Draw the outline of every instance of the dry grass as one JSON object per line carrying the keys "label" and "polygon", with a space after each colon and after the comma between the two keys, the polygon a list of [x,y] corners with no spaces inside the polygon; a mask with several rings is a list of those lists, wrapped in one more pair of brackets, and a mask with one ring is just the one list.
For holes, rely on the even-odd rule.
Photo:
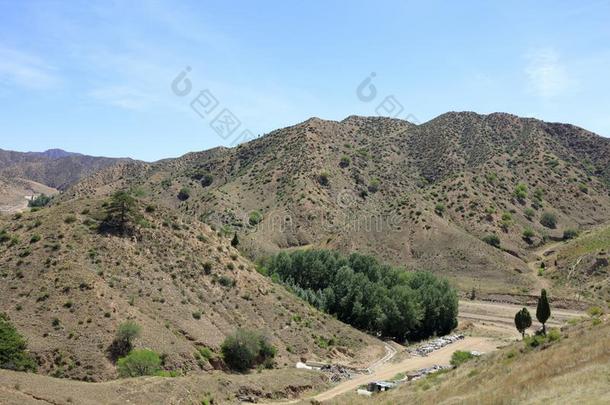
{"label": "dry grass", "polygon": [[519,342],[500,351],[464,365],[456,370],[432,377],[404,386],[397,390],[368,399],[358,397],[354,394],[338,399],[335,403],[366,404],[372,403],[379,404],[413,403],[424,404],[469,404],[558,403],[607,404],[610,400],[610,326],[608,319],[599,325],[594,326],[589,319],[581,324],[563,329],[561,341],[536,349],[524,349],[523,343]]}

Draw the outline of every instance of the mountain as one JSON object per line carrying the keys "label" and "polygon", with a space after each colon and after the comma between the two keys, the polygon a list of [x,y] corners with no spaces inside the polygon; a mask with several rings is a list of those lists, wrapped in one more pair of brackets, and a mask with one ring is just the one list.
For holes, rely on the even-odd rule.
{"label": "mountain", "polygon": [[[299,124],[279,130],[235,148],[218,148],[149,164],[127,162],[92,175],[69,190],[63,198],[100,196],[117,189],[131,188],[164,206],[189,218],[201,220],[228,233],[238,232],[242,252],[253,260],[282,249],[316,246],[374,254],[389,262],[413,269],[425,269],[448,277],[465,292],[474,289],[485,296],[529,294],[539,283],[528,263],[535,259],[536,250],[549,240],[561,240],[566,230],[591,228],[610,220],[610,140],[574,126],[499,113],[482,115],[471,112],[449,112],[421,125],[390,118],[351,116],[340,122],[313,118]],[[177,198],[182,189],[187,189],[188,198]]]}
{"label": "mountain", "polygon": [[82,178],[88,175],[127,159],[120,159],[88,156],[76,153],[67,152],[60,149],[53,149],[42,152],[15,152],[0,149],[0,176],[11,178],[19,178],[34,181],[59,190],[64,190]]}
{"label": "mountain", "polygon": [[220,362],[203,361],[195,355],[199,349],[207,348],[218,355],[222,341],[238,328],[258,330],[266,334],[278,351],[278,368],[291,367],[302,358],[339,362],[363,366],[384,354],[382,342],[306,305],[283,287],[256,272],[255,265],[230,244],[231,240],[204,223],[148,201],[139,201],[137,209],[142,213],[137,234],[127,237],[100,234],[97,226],[104,217],[106,198],[60,201],[40,210],[0,217],[0,313],[6,313],[19,332],[27,338],[29,349],[37,360],[39,373],[91,382],[116,378],[116,370],[107,353],[119,325],[128,320],[136,321],[143,329],[137,345],[152,349],[163,355],[166,366],[191,374],[196,374],[222,367]]}

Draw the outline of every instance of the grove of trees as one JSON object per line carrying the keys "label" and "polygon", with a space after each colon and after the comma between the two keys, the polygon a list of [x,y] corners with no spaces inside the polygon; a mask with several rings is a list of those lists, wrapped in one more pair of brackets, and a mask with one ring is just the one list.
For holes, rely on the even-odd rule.
{"label": "grove of trees", "polygon": [[298,295],[317,308],[336,317],[340,320],[357,328],[377,335],[402,341],[421,339],[434,335],[443,335],[449,333],[457,325],[458,297],[456,292],[445,279],[438,278],[428,272],[408,272],[403,269],[381,264],[373,257],[354,253],[346,257],[337,252],[326,250],[305,250],[288,253],[283,252],[269,259],[265,264],[268,274],[288,286]]}

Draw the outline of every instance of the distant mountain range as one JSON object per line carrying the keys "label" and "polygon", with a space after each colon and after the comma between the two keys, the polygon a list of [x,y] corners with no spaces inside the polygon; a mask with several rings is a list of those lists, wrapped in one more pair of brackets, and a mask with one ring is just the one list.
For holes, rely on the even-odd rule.
{"label": "distant mountain range", "polygon": [[60,190],[64,190],[82,178],[92,173],[122,161],[127,161],[130,159],[121,159],[89,156],[77,153],[67,152],[60,149],[52,149],[42,152],[21,152],[9,151],[0,149],[0,177],[27,179]]}

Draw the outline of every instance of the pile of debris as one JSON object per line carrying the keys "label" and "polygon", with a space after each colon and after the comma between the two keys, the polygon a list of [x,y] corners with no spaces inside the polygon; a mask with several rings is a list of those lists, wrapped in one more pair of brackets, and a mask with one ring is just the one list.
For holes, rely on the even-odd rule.
{"label": "pile of debris", "polygon": [[409,351],[411,355],[416,355],[424,357],[431,353],[444,347],[459,340],[464,339],[464,335],[457,334],[459,335],[453,335],[441,337],[436,339],[416,348]]}
{"label": "pile of debris", "polygon": [[429,374],[448,368],[452,368],[450,367],[445,367],[437,365],[427,368],[425,368],[411,372],[407,374],[406,379],[408,381],[414,381],[424,377]]}
{"label": "pile of debris", "polygon": [[353,375],[352,370],[346,367],[339,365],[331,364],[333,365],[326,365],[321,368],[321,371],[330,374],[329,378],[331,382],[336,383],[347,380],[351,379]]}

